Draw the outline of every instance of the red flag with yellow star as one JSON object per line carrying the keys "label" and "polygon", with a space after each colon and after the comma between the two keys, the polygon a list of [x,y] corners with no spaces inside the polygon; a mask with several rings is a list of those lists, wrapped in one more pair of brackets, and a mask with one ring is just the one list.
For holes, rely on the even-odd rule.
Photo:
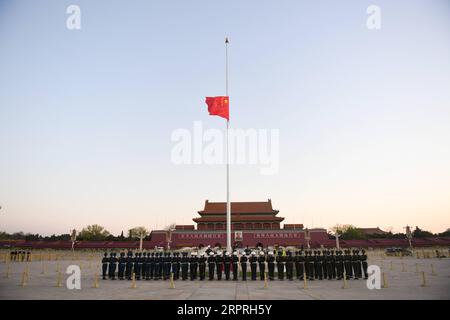
{"label": "red flag with yellow star", "polygon": [[229,120],[229,97],[227,96],[219,96],[215,97],[206,97],[206,103],[208,106],[208,111],[210,115],[214,115],[219,116],[228,120]]}

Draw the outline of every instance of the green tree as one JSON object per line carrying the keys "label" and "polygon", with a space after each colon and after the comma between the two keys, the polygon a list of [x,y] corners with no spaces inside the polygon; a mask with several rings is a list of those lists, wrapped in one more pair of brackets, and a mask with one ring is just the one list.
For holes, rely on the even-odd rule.
{"label": "green tree", "polygon": [[95,225],[90,225],[82,229],[78,236],[79,240],[97,240],[97,241],[101,240],[105,240],[110,234],[110,232],[100,225],[94,224]]}
{"label": "green tree", "polygon": [[149,233],[147,229],[145,227],[141,226],[133,228],[129,230],[128,231],[128,237],[131,239],[139,240],[141,238],[139,237],[145,238],[148,234]]}
{"label": "green tree", "polygon": [[431,232],[423,230],[416,226],[416,227],[412,234],[414,238],[420,238],[431,237],[435,236]]}

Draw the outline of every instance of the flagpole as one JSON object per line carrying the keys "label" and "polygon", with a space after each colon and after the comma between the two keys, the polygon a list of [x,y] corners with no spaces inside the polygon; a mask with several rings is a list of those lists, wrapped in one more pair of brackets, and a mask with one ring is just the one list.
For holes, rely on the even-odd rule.
{"label": "flagpole", "polygon": [[[226,152],[227,162],[226,166],[227,184],[227,205],[226,210],[227,210],[226,214],[227,234],[227,251],[231,252],[231,205],[230,205],[229,178],[229,119],[227,120],[226,141]],[[227,37],[225,39],[225,44],[226,66],[226,96],[228,96],[228,45],[229,41]]]}

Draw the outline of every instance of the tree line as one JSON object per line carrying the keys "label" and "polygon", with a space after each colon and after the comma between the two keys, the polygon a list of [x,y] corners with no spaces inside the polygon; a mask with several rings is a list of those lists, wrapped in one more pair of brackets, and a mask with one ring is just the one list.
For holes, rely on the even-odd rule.
{"label": "tree line", "polygon": [[[103,227],[96,224],[84,227],[81,231],[77,233],[76,241],[136,241],[141,239],[146,240],[150,240],[150,232],[144,227],[140,226],[128,230],[125,236],[123,230],[120,235],[114,235]],[[330,229],[329,235],[330,239],[334,239],[337,231],[341,240],[360,240],[381,238],[398,239],[406,239],[406,233],[393,233],[390,231],[384,234],[376,234],[366,235],[359,229],[352,225],[336,225]],[[20,232],[16,232],[11,234],[6,232],[0,232],[0,240],[16,240],[39,241],[71,241],[71,234],[65,234],[45,236],[38,234]],[[431,232],[416,227],[412,232],[413,238],[438,237],[450,237],[450,228],[443,232],[434,234]],[[164,229],[170,231],[174,231],[174,224],[172,224]]]}

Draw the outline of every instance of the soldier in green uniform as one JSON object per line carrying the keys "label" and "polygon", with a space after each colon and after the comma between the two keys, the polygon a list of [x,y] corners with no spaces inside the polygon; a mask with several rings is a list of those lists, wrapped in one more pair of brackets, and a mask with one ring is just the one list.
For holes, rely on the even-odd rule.
{"label": "soldier in green uniform", "polygon": [[233,279],[234,281],[238,280],[238,267],[239,259],[237,251],[234,251],[232,257],[232,261]]}
{"label": "soldier in green uniform", "polygon": [[344,260],[344,264],[346,276],[347,280],[352,278],[353,277],[352,266],[352,258],[350,254],[350,250],[346,249],[345,251]]}
{"label": "soldier in green uniform", "polygon": [[205,278],[206,272],[206,260],[207,262],[206,254],[207,253],[203,252],[198,259],[199,271],[199,278],[202,282]]}
{"label": "soldier in green uniform", "polygon": [[187,280],[188,276],[189,260],[187,251],[182,253],[181,264],[181,276],[183,281]]}
{"label": "soldier in green uniform", "polygon": [[191,253],[190,266],[190,277],[191,281],[195,280],[197,279],[198,265],[198,259],[197,252],[193,252]]}
{"label": "soldier in green uniform", "polygon": [[214,252],[210,251],[209,256],[207,262],[208,260],[209,281],[210,280],[214,280],[215,262]]}
{"label": "soldier in green uniform", "polygon": [[242,275],[242,280],[245,281],[246,281],[247,273],[247,263],[248,259],[246,253],[244,252],[240,258],[241,269]]}
{"label": "soldier in green uniform", "polygon": [[336,272],[337,280],[342,280],[343,278],[343,271],[344,267],[343,260],[342,251],[340,250],[337,251],[336,260]]}
{"label": "soldier in green uniform", "polygon": [[278,255],[276,258],[277,265],[278,279],[280,280],[284,280],[284,274],[285,262],[285,258],[282,254],[282,251],[280,251],[279,250]]}
{"label": "soldier in green uniform", "polygon": [[265,280],[265,264],[266,260],[265,255],[263,251],[260,251],[260,254],[258,258],[258,263],[260,275],[260,280]]}
{"label": "soldier in green uniform", "polygon": [[224,265],[225,279],[228,280],[230,279],[230,275],[231,267],[232,260],[229,252],[227,251],[225,252],[224,261]]}
{"label": "soldier in green uniform", "polygon": [[102,279],[105,280],[107,279],[108,272],[108,268],[109,260],[107,252],[105,252],[101,262],[102,262]]}
{"label": "soldier in green uniform", "polygon": [[251,280],[256,280],[257,268],[257,261],[256,252],[254,251],[252,251],[251,254],[249,261],[250,262],[251,276]]}
{"label": "soldier in green uniform", "polygon": [[275,270],[275,257],[272,250],[268,252],[267,260],[268,268],[268,272],[269,280],[274,280],[275,276],[274,272]]}
{"label": "soldier in green uniform", "polygon": [[222,251],[218,251],[216,255],[215,260],[217,276],[217,280],[219,280],[220,281],[222,279],[223,265],[224,260],[223,256],[223,252]]}
{"label": "soldier in green uniform", "polygon": [[293,259],[292,253],[291,251],[287,251],[286,264],[285,262],[286,268],[286,277],[287,279],[292,281],[293,279],[294,257]]}
{"label": "soldier in green uniform", "polygon": [[368,273],[367,271],[368,267],[367,256],[364,249],[361,250],[362,254],[361,257],[362,267],[364,274],[364,279],[367,280],[368,278]]}
{"label": "soldier in green uniform", "polygon": [[119,280],[124,280],[124,273],[126,265],[126,260],[125,253],[123,252],[120,253],[118,271],[118,276]]}

